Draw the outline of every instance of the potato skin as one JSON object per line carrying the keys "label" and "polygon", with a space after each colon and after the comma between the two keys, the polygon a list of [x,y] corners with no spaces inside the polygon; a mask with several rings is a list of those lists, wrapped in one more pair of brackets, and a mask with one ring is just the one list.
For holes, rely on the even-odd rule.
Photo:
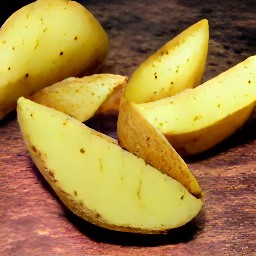
{"label": "potato skin", "polygon": [[15,108],[18,97],[23,96],[27,96],[43,88],[68,77],[85,75],[93,73],[99,66],[103,64],[108,53],[108,38],[106,33],[103,28],[94,16],[85,8],[80,4],[74,1],[56,0],[38,0],[18,10],[5,22],[0,31],[0,75],[1,79],[0,86],[0,119],[2,119],[11,111]]}

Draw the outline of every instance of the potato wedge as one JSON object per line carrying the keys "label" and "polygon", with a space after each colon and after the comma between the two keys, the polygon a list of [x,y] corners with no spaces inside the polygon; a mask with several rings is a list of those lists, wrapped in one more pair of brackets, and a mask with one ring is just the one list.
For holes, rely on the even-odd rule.
{"label": "potato wedge", "polygon": [[106,33],[94,16],[78,2],[62,0],[38,0],[25,6],[12,14],[2,27],[0,31],[0,119],[2,119],[10,112],[15,109],[17,99],[21,96],[27,96],[45,87],[69,77],[91,74],[96,69],[104,62],[108,52],[108,38]]}
{"label": "potato wedge", "polygon": [[122,231],[144,233],[160,233],[172,228],[182,226],[196,216],[202,207],[202,200],[196,198],[180,183],[147,164],[143,160],[121,148],[110,138],[89,128],[77,120],[63,113],[21,97],[18,101],[17,111],[20,128],[25,142],[33,160],[44,177],[49,183],[62,201],[69,209],[82,218],[94,224],[105,228]]}
{"label": "potato wedge", "polygon": [[204,73],[208,51],[209,33],[208,21],[203,19],[185,30],[163,46],[138,67],[132,75],[126,87],[124,94],[126,98],[136,103],[142,103],[149,102],[174,95],[188,88],[192,88],[198,85],[200,82]]}
{"label": "potato wedge", "polygon": [[120,103],[117,128],[118,139],[121,146],[141,158],[147,163],[183,184],[187,188],[190,193],[199,198],[203,197],[202,191],[197,181],[186,164],[164,136],[153,126],[145,119],[141,113],[137,111],[136,104],[123,97]]}
{"label": "potato wedge", "polygon": [[187,155],[196,154],[207,150],[216,145],[232,134],[247,121],[255,105],[256,99],[256,56],[252,56],[194,89],[187,90],[177,95],[154,102],[135,105],[136,109],[154,126],[163,133],[177,151],[183,156]]}
{"label": "potato wedge", "polygon": [[[54,108],[67,114],[83,122],[94,116],[101,106],[108,98],[112,98],[115,93],[120,90],[124,87],[127,81],[127,77],[119,75],[107,74],[94,74],[94,75],[82,77],[83,78],[74,78],[74,77],[65,79],[41,90],[32,95],[30,99],[38,103]],[[116,107],[114,103],[112,105],[108,104],[102,112],[107,112],[111,110]]]}

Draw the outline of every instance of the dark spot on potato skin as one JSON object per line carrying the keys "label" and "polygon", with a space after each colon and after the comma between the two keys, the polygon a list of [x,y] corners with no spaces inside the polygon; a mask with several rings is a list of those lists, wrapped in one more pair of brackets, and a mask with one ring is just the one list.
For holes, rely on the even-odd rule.
{"label": "dark spot on potato skin", "polygon": [[85,153],[85,149],[83,148],[81,148],[80,151],[81,154],[84,154]]}

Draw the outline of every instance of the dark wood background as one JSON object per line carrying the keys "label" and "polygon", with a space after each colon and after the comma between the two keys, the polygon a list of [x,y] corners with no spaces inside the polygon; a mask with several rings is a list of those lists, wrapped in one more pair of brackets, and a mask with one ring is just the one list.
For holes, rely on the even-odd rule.
{"label": "dark wood background", "polygon": [[[0,255],[6,256],[69,255],[183,255],[256,255],[256,193],[255,184],[256,162],[256,120],[255,115],[241,130],[210,151],[195,158],[186,161],[200,183],[206,195],[204,208],[196,219],[183,227],[172,231],[166,235],[141,235],[121,233],[101,229],[81,220],[65,208],[42,177],[32,162],[24,145],[14,112],[0,124]],[[214,76],[250,56],[256,54],[256,1],[169,0],[99,1],[87,0],[82,2],[99,20],[109,34],[111,48],[109,56],[102,71],[130,76],[137,66],[149,55],[184,29],[203,18],[208,18],[210,26],[210,42],[207,66],[204,81]],[[116,114],[96,118],[87,123],[92,127],[112,136],[116,135]],[[0,1],[0,11],[2,19],[16,7],[11,1]]]}

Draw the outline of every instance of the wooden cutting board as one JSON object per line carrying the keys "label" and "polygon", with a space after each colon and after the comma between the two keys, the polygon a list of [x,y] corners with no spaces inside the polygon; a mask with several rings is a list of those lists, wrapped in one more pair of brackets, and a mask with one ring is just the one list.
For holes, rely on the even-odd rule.
{"label": "wooden cutting board", "polygon": [[[8,256],[53,255],[164,255],[256,255],[256,186],[255,182],[256,164],[256,120],[255,116],[237,133],[209,152],[186,161],[196,177],[205,193],[205,203],[203,209],[197,218],[183,227],[172,231],[166,235],[136,235],[105,230],[94,226],[73,215],[58,199],[32,162],[20,134],[15,112],[0,123],[0,255]],[[109,35],[111,48],[108,59],[101,71],[130,76],[133,71],[147,56],[184,29],[203,18],[208,18],[210,26],[210,41],[208,61],[204,81],[234,65],[249,56],[256,54],[256,20],[255,16],[256,4],[252,1],[222,1],[220,5],[217,1],[185,1],[165,0],[156,2],[152,0],[140,1],[91,1],[81,1],[102,23]],[[88,122],[90,126],[112,136],[116,136],[116,114],[96,118]]]}

